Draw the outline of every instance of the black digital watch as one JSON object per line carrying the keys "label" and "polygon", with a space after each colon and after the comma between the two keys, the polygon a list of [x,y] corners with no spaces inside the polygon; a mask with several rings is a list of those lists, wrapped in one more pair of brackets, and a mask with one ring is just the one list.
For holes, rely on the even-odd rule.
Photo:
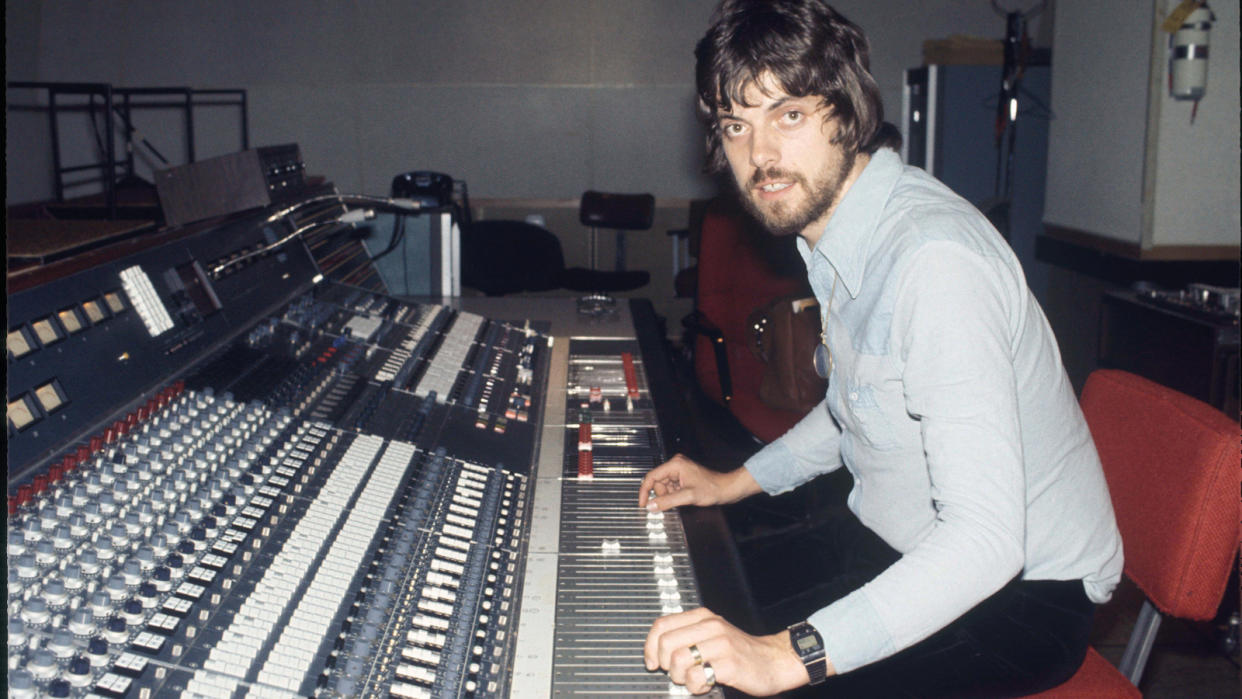
{"label": "black digital watch", "polygon": [[805,667],[810,678],[810,685],[816,685],[822,683],[827,677],[827,661],[826,654],[822,639],[814,627],[805,622],[799,622],[789,627],[791,644]]}

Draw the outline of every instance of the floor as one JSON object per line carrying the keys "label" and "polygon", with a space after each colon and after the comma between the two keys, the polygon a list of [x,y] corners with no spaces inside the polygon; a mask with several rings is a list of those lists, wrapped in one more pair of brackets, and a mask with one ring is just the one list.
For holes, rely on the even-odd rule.
{"label": "floor", "polygon": [[[1163,622],[1140,684],[1144,696],[1150,698],[1236,699],[1241,695],[1238,651],[1236,645],[1230,654],[1220,650],[1220,636],[1213,623],[1194,623],[1168,618]],[[703,461],[723,470],[739,465],[759,446],[752,439],[738,436],[740,430],[717,408],[690,388],[683,392],[693,418]],[[1120,659],[1142,602],[1142,595],[1132,583],[1123,580],[1112,601],[1098,609],[1092,644],[1106,659],[1116,664]],[[726,512],[736,537],[741,539],[786,525],[791,513],[797,514],[806,502],[785,496],[786,500],[771,502],[755,507],[736,507]],[[823,484],[815,497],[835,497],[849,482],[839,481]],[[761,572],[752,572],[752,584],[760,584]],[[686,368],[683,363],[678,372],[685,382]]]}

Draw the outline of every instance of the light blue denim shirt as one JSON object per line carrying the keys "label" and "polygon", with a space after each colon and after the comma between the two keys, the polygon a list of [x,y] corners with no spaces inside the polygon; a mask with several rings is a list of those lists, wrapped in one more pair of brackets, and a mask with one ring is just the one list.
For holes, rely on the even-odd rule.
{"label": "light blue denim shirt", "polygon": [[950,623],[1018,575],[1031,580],[1082,580],[1088,597],[1099,603],[1109,598],[1123,571],[1121,542],[1099,460],[1046,319],[1026,285],[1019,263],[1005,241],[975,208],[921,170],[904,166],[893,150],[878,151],[846,194],[813,251],[798,239],[812,287],[824,311],[836,276],[840,277],[825,328],[834,364],[825,401],[744,465],[767,493],[780,493],[844,465],[855,479],[847,504],[859,519],[903,555],[901,559],[864,587],[809,616],[838,672],[849,671],[907,648]]}

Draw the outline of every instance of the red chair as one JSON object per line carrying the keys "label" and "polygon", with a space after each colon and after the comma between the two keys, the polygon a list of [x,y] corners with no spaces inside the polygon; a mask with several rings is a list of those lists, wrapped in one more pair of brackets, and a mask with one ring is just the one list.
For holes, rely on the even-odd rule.
{"label": "red chair", "polygon": [[1125,551],[1124,571],[1146,597],[1118,669],[1091,648],[1080,670],[1066,683],[1036,697],[1141,697],[1137,688],[1163,614],[1194,620],[1212,620],[1221,601],[1239,544],[1239,424],[1207,404],[1133,374],[1116,370],[1098,370],[1089,377],[1080,400],[1104,467]]}
{"label": "red chair", "polygon": [[725,406],[750,433],[765,443],[777,438],[799,420],[804,414],[769,407],[758,398],[762,366],[750,350],[751,335],[746,321],[751,311],[778,297],[790,295],[811,295],[805,276],[805,267],[795,251],[792,238],[775,238],[763,231],[744,213],[726,201],[718,199],[708,205],[703,215],[699,244],[696,310],[685,321],[686,327],[695,333],[694,364],[697,382],[707,395]]}

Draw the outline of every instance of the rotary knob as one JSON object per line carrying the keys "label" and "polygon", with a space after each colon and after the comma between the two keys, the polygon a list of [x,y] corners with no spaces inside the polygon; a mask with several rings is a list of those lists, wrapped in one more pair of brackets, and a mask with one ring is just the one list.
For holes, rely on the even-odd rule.
{"label": "rotary knob", "polygon": [[20,556],[17,560],[16,565],[16,569],[19,579],[24,583],[28,584],[36,580],[39,576],[39,568],[33,553],[27,553]]}
{"label": "rotary knob", "polygon": [[121,574],[125,585],[130,588],[136,587],[142,580],[142,569],[139,561],[135,558],[131,558],[124,563]]}
{"label": "rotary knob", "polygon": [[73,495],[69,492],[62,492],[56,499],[56,511],[57,519],[61,520],[65,520],[77,510],[77,506],[75,505]]}
{"label": "rotary knob", "polygon": [[8,567],[7,584],[7,595],[10,602],[20,597],[24,589],[26,584],[20,576],[16,567],[11,565]]}
{"label": "rotary knob", "polygon": [[86,504],[90,497],[87,488],[84,484],[79,483],[72,488],[71,495],[72,503],[75,508],[79,508]]}
{"label": "rotary knob", "polygon": [[100,514],[104,516],[111,516],[116,512],[118,505],[113,491],[104,491],[99,494],[98,501]]}
{"label": "rotary knob", "polygon": [[38,542],[35,546],[35,557],[36,561],[39,566],[49,567],[56,564],[59,558],[54,544],[49,538]]}
{"label": "rotary knob", "polygon": [[82,551],[78,559],[82,573],[88,577],[92,577],[98,574],[102,564],[96,551],[92,547]]}
{"label": "rotary knob", "polygon": [[109,657],[109,650],[107,642],[102,638],[97,636],[90,639],[88,643],[87,657],[92,667],[101,667],[107,664]]}
{"label": "rotary knob", "polygon": [[68,591],[63,580],[54,578],[46,582],[42,592],[49,605],[54,609],[62,609],[68,601]]}
{"label": "rotary knob", "polygon": [[56,507],[52,504],[48,504],[40,509],[39,515],[42,525],[45,530],[51,530],[60,521],[61,517]]}
{"label": "rotary knob", "polygon": [[41,520],[32,517],[24,523],[21,530],[25,541],[27,545],[32,545],[43,539],[43,526]]}
{"label": "rotary knob", "polygon": [[116,522],[107,530],[114,549],[119,552],[124,552],[129,550],[131,542],[130,534],[123,522]]}
{"label": "rotary knob", "polygon": [[108,562],[115,559],[117,552],[111,536],[105,534],[98,537],[94,546],[94,551],[99,560],[103,562]]}
{"label": "rotary knob", "polygon": [[7,642],[10,657],[13,657],[14,652],[25,646],[28,640],[25,625],[21,618],[13,617],[8,620],[7,633]]}
{"label": "rotary knob", "polygon": [[142,623],[144,615],[144,610],[141,602],[137,599],[130,599],[123,604],[122,611],[122,617],[128,626],[133,627]]}
{"label": "rotary knob", "polygon": [[56,658],[64,660],[69,658],[75,653],[75,647],[73,635],[68,629],[60,629],[55,631],[47,647],[53,654]]}
{"label": "rotary knob", "polygon": [[15,699],[26,699],[36,697],[36,687],[33,674],[29,670],[23,669],[19,669],[11,672],[9,679],[9,696]]}
{"label": "rotary knob", "polygon": [[71,535],[75,540],[79,541],[85,538],[89,533],[89,529],[86,517],[82,512],[75,512],[69,516],[68,521]]}
{"label": "rotary knob", "polygon": [[85,584],[81,564],[77,562],[70,562],[65,565],[61,572],[61,577],[67,590],[72,591],[77,591],[82,589]]}
{"label": "rotary knob", "polygon": [[59,553],[63,554],[75,546],[75,542],[71,526],[65,523],[60,523],[54,528],[52,536],[52,543],[55,550]]}
{"label": "rotary knob", "polygon": [[67,628],[74,634],[80,637],[89,637],[97,631],[97,625],[95,617],[89,609],[85,608],[79,608],[71,613]]}
{"label": "rotary knob", "polygon": [[156,590],[162,593],[170,592],[171,588],[171,570],[166,566],[158,566],[152,573],[151,580]]}
{"label": "rotary knob", "polygon": [[106,618],[111,615],[113,607],[112,598],[105,590],[99,590],[91,595],[89,606],[93,616],[97,619]]}
{"label": "rotary knob", "polygon": [[68,664],[67,679],[70,685],[77,688],[84,688],[90,684],[91,676],[91,672],[90,661],[85,657],[81,655],[75,655]]}
{"label": "rotary knob", "polygon": [[26,541],[23,532],[18,530],[10,530],[8,533],[7,553],[11,560],[20,556],[27,551]]}
{"label": "rotary knob", "polygon": [[144,575],[155,567],[156,560],[154,548],[150,545],[144,545],[139,547],[135,555],[136,561],[140,567]]}
{"label": "rotary knob", "polygon": [[126,627],[126,620],[120,617],[112,617],[108,619],[102,635],[110,644],[122,644],[129,640],[129,634]]}
{"label": "rotary knob", "polygon": [[129,595],[129,590],[125,578],[122,574],[115,574],[107,580],[105,587],[106,592],[114,604],[126,599]]}
{"label": "rotary knob", "polygon": [[50,612],[48,602],[41,596],[35,596],[25,602],[20,613],[22,619],[27,625],[36,627],[47,623],[50,617]]}

